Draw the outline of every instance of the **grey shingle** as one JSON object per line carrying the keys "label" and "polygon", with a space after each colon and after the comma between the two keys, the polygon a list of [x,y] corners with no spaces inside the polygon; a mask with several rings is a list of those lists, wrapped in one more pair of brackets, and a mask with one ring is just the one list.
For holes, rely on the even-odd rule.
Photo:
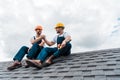
{"label": "grey shingle", "polygon": [[[84,52],[73,54],[72,54],[69,56],[65,57],[61,57],[57,59],[53,60],[58,62],[48,67],[44,68],[40,70],[36,70],[36,69],[31,67],[29,68],[25,68],[23,67],[12,71],[8,71],[6,70],[7,66],[11,64],[11,62],[1,62],[0,65],[0,80],[34,80],[120,80],[120,49],[118,48],[115,49],[101,50],[98,51]],[[24,61],[23,62],[24,64]]]}

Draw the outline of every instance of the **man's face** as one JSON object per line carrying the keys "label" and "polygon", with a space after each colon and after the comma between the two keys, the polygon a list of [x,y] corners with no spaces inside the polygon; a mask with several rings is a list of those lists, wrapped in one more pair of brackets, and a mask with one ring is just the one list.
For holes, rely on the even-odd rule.
{"label": "man's face", "polygon": [[56,28],[56,32],[59,33],[61,33],[63,30],[63,28],[58,28],[60,27]]}
{"label": "man's face", "polygon": [[39,29],[34,30],[36,31],[36,34],[41,34],[43,32],[41,31],[43,30]]}

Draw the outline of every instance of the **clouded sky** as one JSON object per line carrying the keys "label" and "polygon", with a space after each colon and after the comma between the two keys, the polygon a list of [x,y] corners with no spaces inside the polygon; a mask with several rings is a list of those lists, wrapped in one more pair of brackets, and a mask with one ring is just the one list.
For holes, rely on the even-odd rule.
{"label": "clouded sky", "polygon": [[11,59],[11,61],[13,56],[14,56],[21,46],[25,45],[27,46],[31,46],[30,43],[30,39],[34,34],[35,36],[34,27],[39,24],[43,26],[44,28],[43,34],[47,34],[46,35],[49,40],[53,40],[52,39],[56,33],[54,29],[55,24],[58,22],[63,22],[65,25],[65,31],[71,34],[72,38],[72,45],[73,45],[72,49],[72,53],[87,51],[96,50],[101,49],[116,48],[120,47],[120,5],[119,7],[120,1],[118,0],[0,0],[0,61]]}

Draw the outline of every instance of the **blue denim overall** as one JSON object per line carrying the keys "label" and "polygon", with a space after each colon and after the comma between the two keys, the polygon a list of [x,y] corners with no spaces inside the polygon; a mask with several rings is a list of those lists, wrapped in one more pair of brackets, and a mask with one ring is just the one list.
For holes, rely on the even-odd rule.
{"label": "blue denim overall", "polygon": [[[29,59],[36,59],[40,51],[42,50],[43,46],[39,46],[39,44],[43,41],[41,40],[33,44],[30,50],[28,51],[29,48],[26,46],[22,46],[15,56],[14,56],[13,60],[16,60],[21,61],[25,55],[26,54],[28,55],[26,57]],[[34,39],[35,39],[35,38],[34,37]]]}
{"label": "blue denim overall", "polygon": [[[37,58],[37,59],[42,61],[43,63],[45,61],[48,56],[53,55],[55,56],[53,57],[65,56],[69,56],[67,55],[71,54],[71,48],[72,46],[70,42],[67,42],[65,47],[64,47],[60,49],[56,48],[58,47],[53,48],[47,47],[42,49]],[[65,38],[63,37],[65,36],[59,37],[58,35],[57,40],[57,45],[62,43]]]}

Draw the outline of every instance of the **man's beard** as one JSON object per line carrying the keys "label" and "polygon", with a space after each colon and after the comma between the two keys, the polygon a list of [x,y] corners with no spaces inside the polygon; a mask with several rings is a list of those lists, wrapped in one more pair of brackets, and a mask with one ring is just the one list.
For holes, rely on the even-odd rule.
{"label": "man's beard", "polygon": [[42,33],[38,32],[36,33],[39,35]]}
{"label": "man's beard", "polygon": [[60,31],[57,31],[57,33],[60,33]]}

